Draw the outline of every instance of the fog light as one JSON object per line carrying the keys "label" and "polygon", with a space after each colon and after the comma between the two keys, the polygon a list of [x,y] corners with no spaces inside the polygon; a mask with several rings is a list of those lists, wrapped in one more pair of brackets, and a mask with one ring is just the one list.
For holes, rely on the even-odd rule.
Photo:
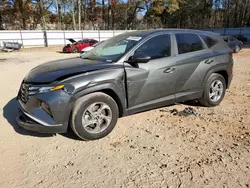
{"label": "fog light", "polygon": [[41,108],[47,113],[51,116],[52,116],[52,113],[51,112],[48,104],[42,101],[41,102]]}

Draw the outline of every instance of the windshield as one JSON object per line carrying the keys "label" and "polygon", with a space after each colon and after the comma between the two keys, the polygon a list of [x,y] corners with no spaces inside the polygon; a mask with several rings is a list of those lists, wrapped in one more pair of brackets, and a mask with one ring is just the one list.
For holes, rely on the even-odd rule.
{"label": "windshield", "polygon": [[96,60],[101,61],[110,62],[114,62],[118,61],[121,57],[133,47],[143,38],[139,36],[132,36],[131,34],[127,33],[114,37],[113,37],[99,44],[93,49],[86,54],[83,58],[84,59]]}

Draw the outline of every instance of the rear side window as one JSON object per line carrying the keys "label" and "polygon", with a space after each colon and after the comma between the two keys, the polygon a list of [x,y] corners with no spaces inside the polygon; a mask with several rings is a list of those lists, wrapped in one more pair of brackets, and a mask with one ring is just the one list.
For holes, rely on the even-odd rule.
{"label": "rear side window", "polygon": [[164,34],[162,35],[161,35],[153,37],[140,46],[136,51],[136,52],[140,52],[145,54],[151,57],[151,59],[156,59],[165,57],[169,57],[171,54],[171,48],[170,35],[168,34]]}
{"label": "rear side window", "polygon": [[198,35],[196,34],[176,34],[176,38],[178,49],[179,54],[182,54],[197,51],[204,49],[203,46],[202,42]]}
{"label": "rear side window", "polygon": [[216,40],[208,36],[204,35],[200,35],[200,36],[207,45],[209,49],[210,48],[216,44],[218,42]]}

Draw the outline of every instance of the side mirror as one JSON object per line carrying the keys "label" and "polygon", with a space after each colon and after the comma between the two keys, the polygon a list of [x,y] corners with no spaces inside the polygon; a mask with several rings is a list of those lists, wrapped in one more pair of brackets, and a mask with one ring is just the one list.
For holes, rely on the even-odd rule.
{"label": "side mirror", "polygon": [[129,58],[130,59],[126,62],[131,63],[145,63],[150,62],[148,61],[152,58],[151,57],[143,53],[139,52],[135,52],[133,56]]}

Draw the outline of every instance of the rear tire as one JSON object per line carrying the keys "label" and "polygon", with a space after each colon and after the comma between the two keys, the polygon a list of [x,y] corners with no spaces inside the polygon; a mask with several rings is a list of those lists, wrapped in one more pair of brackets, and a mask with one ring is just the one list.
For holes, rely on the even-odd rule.
{"label": "rear tire", "polygon": [[75,103],[72,114],[71,126],[74,133],[80,138],[84,140],[94,140],[102,138],[108,135],[112,131],[116,124],[119,116],[119,112],[118,107],[116,103],[113,98],[106,94],[99,92],[95,92],[97,93],[92,93],[82,97],[78,99]]}
{"label": "rear tire", "polygon": [[203,105],[207,107],[211,107],[219,105],[223,99],[225,94],[226,88],[226,82],[223,76],[219,74],[215,73],[214,73],[209,76],[209,77],[204,88],[203,94],[202,98],[199,99],[199,102]]}

